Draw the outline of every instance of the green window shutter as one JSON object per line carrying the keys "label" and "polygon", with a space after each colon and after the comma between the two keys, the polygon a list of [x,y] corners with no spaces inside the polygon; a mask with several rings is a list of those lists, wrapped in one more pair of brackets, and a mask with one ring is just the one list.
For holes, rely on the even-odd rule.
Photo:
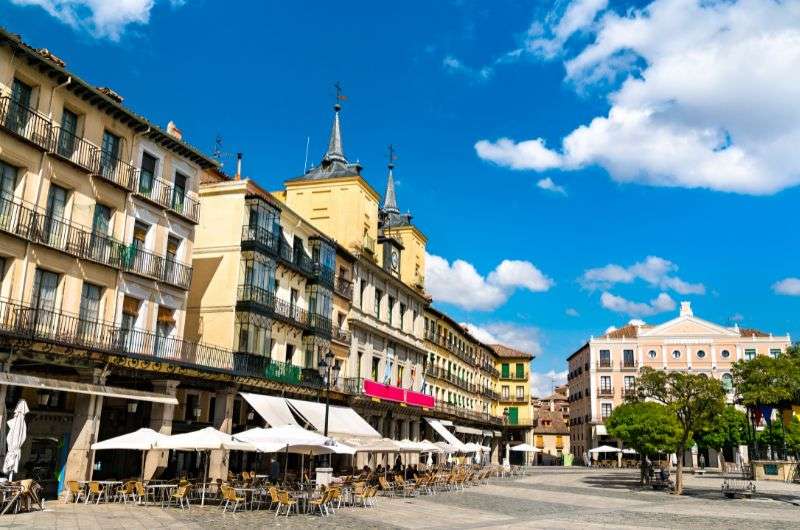
{"label": "green window shutter", "polygon": [[516,366],[516,378],[521,379],[525,378],[524,377],[524,364],[522,363],[517,363]]}
{"label": "green window shutter", "polygon": [[510,373],[509,368],[509,364],[504,362],[501,366],[501,376],[504,378],[508,378]]}
{"label": "green window shutter", "polygon": [[516,407],[510,407],[508,410],[509,414],[508,415],[508,421],[510,425],[517,425],[519,417],[518,412],[518,408]]}

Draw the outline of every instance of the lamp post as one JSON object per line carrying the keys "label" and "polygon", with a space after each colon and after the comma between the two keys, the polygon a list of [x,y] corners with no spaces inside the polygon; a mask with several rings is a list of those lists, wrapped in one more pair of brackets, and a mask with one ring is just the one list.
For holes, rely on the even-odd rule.
{"label": "lamp post", "polygon": [[[318,371],[325,385],[326,398],[325,403],[324,436],[328,438],[329,411],[330,403],[330,390],[331,384],[336,384],[341,368],[339,362],[335,360],[335,355],[329,350],[324,357],[321,357],[318,364]],[[328,464],[330,468],[331,459],[328,455]]]}
{"label": "lamp post", "polygon": [[503,452],[503,466],[510,465],[510,454],[508,458],[505,456],[508,452],[508,430],[509,410],[506,406],[503,410],[503,439],[504,443]]}

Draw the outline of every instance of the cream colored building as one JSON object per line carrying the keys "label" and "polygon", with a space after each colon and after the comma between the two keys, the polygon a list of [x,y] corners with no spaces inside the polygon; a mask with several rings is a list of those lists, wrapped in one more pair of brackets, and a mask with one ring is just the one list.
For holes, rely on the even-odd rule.
{"label": "cream colored building", "polygon": [[568,358],[568,379],[570,402],[570,435],[573,454],[581,460],[590,448],[609,442],[603,422],[634,388],[641,367],[672,371],[676,370],[703,374],[720,379],[728,390],[732,389],[731,365],[737,360],[753,358],[757,355],[777,355],[791,345],[790,337],[774,335],[753,329],[720,326],[695,316],[689,302],[682,302],[679,316],[656,326],[634,322],[591,339]]}
{"label": "cream colored building", "polygon": [[[532,354],[501,345],[491,345],[496,355],[496,368],[499,373],[496,392],[499,398],[496,404],[496,414],[505,419],[504,425],[508,434],[504,439],[513,445],[520,443],[527,443],[532,444],[534,418],[530,392],[531,365],[534,358]],[[514,464],[523,463],[524,455],[512,451],[511,457]]]}

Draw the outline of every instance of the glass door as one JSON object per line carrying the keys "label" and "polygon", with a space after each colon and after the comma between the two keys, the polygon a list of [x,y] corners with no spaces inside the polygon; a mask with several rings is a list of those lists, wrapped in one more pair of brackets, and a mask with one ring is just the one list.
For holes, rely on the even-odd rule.
{"label": "glass door", "polygon": [[183,213],[184,209],[186,190],[187,177],[185,175],[176,172],[173,190],[172,202],[171,206],[176,212]]}
{"label": "glass door", "polygon": [[46,243],[57,248],[66,248],[67,228],[65,221],[65,214],[67,198],[67,190],[57,185],[51,184],[49,191],[42,235]]}
{"label": "glass door", "polygon": [[59,277],[56,273],[42,269],[37,268],[35,273],[31,305],[35,310],[33,315],[36,334],[43,334],[47,336],[54,336],[57,330],[58,320],[55,312],[56,302],[56,295],[59,281]]}
{"label": "glass door", "polygon": [[67,158],[72,158],[75,149],[78,121],[78,116],[64,107],[62,114],[61,126],[59,132],[58,142],[57,146],[58,154]]}
{"label": "glass door", "polygon": [[100,164],[100,174],[107,178],[113,179],[119,155],[121,138],[107,131],[104,131],[102,145]]}
{"label": "glass door", "polygon": [[82,291],[78,327],[78,334],[83,343],[90,344],[94,338],[99,337],[99,321],[100,302],[102,294],[102,287],[84,281]]}
{"label": "glass door", "polygon": [[13,81],[11,98],[7,115],[6,122],[7,127],[19,134],[23,134],[28,122],[33,89],[25,83],[15,78]]}
{"label": "glass door", "polygon": [[94,210],[91,243],[91,255],[93,259],[103,261],[108,261],[110,256],[106,249],[109,247],[108,235],[110,230],[111,217],[112,213],[111,208],[96,202]]}

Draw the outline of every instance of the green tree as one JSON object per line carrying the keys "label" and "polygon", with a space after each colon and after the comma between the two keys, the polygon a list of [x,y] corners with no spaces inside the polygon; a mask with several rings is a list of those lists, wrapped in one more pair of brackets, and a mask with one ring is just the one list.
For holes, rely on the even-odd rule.
{"label": "green tree", "polygon": [[785,427],[785,442],[787,451],[793,454],[796,459],[800,458],[800,419],[796,416],[792,415],[791,423]]}
{"label": "green tree", "polygon": [[655,401],[668,407],[676,417],[679,427],[677,448],[678,460],[675,485],[675,494],[683,494],[683,457],[687,447],[694,434],[708,428],[725,407],[725,391],[720,381],[700,374],[660,371],[645,366],[637,383],[638,399]]}
{"label": "green tree", "polygon": [[726,406],[720,414],[705,428],[699,431],[695,437],[699,446],[714,449],[721,453],[723,449],[736,447],[742,444],[746,440],[748,429],[748,420],[744,413],[732,406]]}
{"label": "green tree", "polygon": [[646,477],[646,456],[655,455],[662,452],[670,453],[676,450],[680,427],[674,414],[664,405],[653,402],[628,402],[614,409],[605,424],[610,435],[615,438],[622,440],[625,446],[635,449],[640,455],[641,464],[640,469],[640,482],[644,484]]}

